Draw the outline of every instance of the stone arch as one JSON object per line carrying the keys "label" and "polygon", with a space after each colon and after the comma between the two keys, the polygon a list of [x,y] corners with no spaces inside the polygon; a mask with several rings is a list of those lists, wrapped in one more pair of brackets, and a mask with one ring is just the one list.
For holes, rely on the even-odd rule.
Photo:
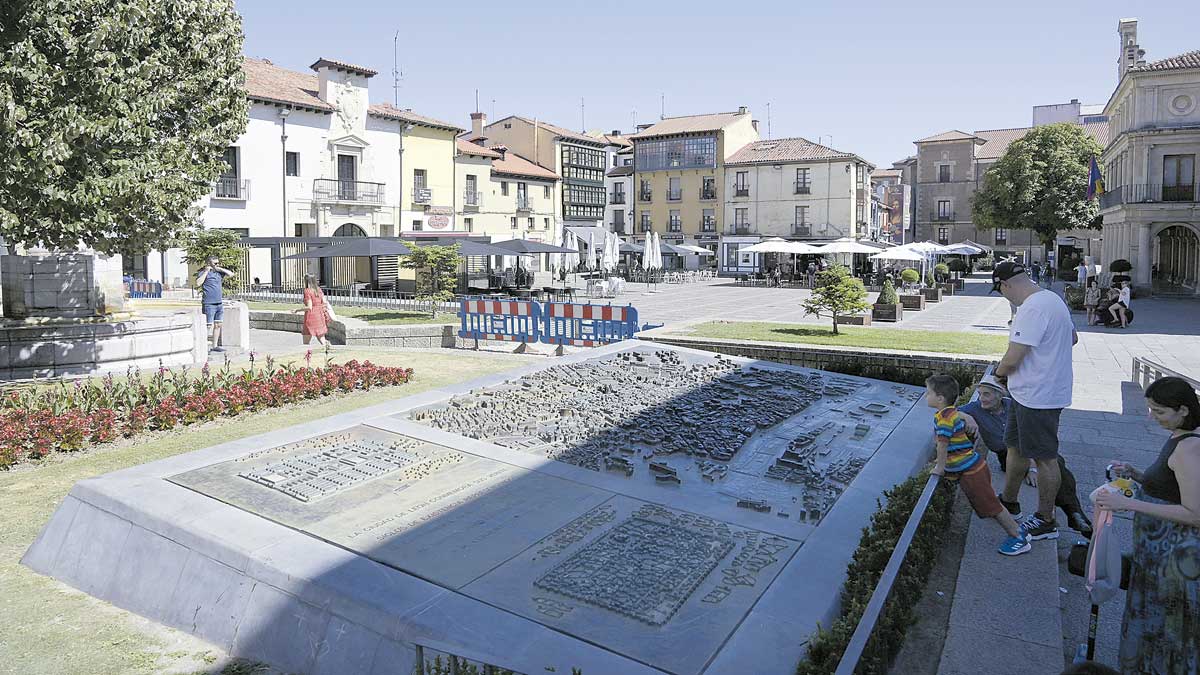
{"label": "stone arch", "polygon": [[1156,293],[1184,293],[1193,294],[1200,293],[1200,227],[1193,223],[1179,222],[1163,222],[1155,225],[1152,230],[1153,241],[1152,258],[1152,283]]}
{"label": "stone arch", "polygon": [[365,237],[368,235],[363,228],[356,224],[347,222],[337,228],[332,235],[335,237]]}

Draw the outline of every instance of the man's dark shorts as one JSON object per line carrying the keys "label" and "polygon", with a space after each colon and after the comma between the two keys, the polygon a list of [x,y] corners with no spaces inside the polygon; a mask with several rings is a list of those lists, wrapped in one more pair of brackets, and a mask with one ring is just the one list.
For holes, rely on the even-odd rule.
{"label": "man's dark shorts", "polygon": [[203,310],[206,318],[206,322],[210,325],[214,323],[219,323],[223,321],[223,307],[222,303],[205,303],[203,306]]}
{"label": "man's dark shorts", "polygon": [[1021,457],[1033,460],[1045,460],[1057,457],[1059,448],[1058,433],[1059,421],[1062,409],[1041,409],[1029,408],[1013,400],[1009,408],[1005,434],[1006,447],[1017,449]]}

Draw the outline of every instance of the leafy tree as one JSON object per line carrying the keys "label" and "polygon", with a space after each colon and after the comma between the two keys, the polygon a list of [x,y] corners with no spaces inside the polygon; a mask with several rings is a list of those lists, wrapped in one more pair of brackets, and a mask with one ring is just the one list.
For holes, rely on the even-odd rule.
{"label": "leafy tree", "polygon": [[946,263],[937,263],[934,267],[934,273],[936,278],[941,279],[945,279],[948,275],[950,270]]}
{"label": "leafy tree", "polygon": [[1027,229],[1034,231],[1043,243],[1053,242],[1059,231],[1081,228],[1098,228],[1098,204],[1086,199],[1090,159],[1103,151],[1100,145],[1086,134],[1081,126],[1069,123],[1059,123],[1037,127],[1012,143],[1001,158],[985,173],[982,186],[973,198],[973,219],[978,226],[985,228]]}
{"label": "leafy tree", "polygon": [[71,0],[42,1],[11,0],[0,8],[0,234],[9,244],[74,249],[79,242],[107,254],[127,252],[144,253],[153,247],[164,247],[196,220],[193,204],[208,191],[223,169],[222,153],[246,127],[248,105],[243,87],[241,22],[231,0]]}
{"label": "leafy tree", "polygon": [[895,305],[899,304],[899,299],[892,280],[889,278],[884,280],[883,286],[875,304],[884,305]]}
{"label": "leafy tree", "polygon": [[866,302],[867,294],[861,280],[853,277],[844,265],[834,265],[818,274],[816,286],[810,296],[801,303],[805,313],[819,316],[826,315],[832,318],[834,335],[839,334],[838,321],[841,316],[869,309],[870,305]]}
{"label": "leafy tree", "polygon": [[900,272],[901,280],[906,284],[914,284],[920,281],[920,274],[916,269],[910,268],[906,268]]}
{"label": "leafy tree", "polygon": [[[244,250],[235,245],[240,237],[234,231],[218,229],[194,231],[181,239],[185,251],[184,262],[192,268],[198,268],[206,265],[211,257],[216,256],[220,265],[236,273],[241,271],[246,259]],[[222,282],[223,287],[231,290],[237,287],[237,276],[226,276]]]}
{"label": "leafy tree", "polygon": [[460,260],[458,243],[450,246],[414,246],[410,255],[401,258],[400,263],[403,267],[417,271],[416,285],[418,298],[432,300],[433,314],[437,316],[437,303],[452,300],[457,283],[457,273]]}
{"label": "leafy tree", "polygon": [[965,261],[959,258],[953,258],[946,264],[949,271],[957,273],[962,273],[967,271],[967,265]]}

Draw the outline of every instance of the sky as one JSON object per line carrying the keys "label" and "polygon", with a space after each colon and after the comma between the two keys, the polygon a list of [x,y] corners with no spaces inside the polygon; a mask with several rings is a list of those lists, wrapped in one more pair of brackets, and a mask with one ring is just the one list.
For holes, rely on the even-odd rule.
{"label": "sky", "polygon": [[860,156],[882,168],[915,152],[912,141],[949,129],[972,130],[1030,126],[1033,106],[1079,99],[1084,103],[1105,103],[1116,84],[1117,20],[1132,17],[1139,19],[1139,42],[1150,61],[1200,48],[1200,1],[1159,0],[1135,10],[1130,2],[1065,2],[1061,0],[989,2],[820,2],[791,0],[662,2],[656,0],[463,2],[389,2],[361,0],[234,0],[244,20],[245,53],[304,73],[320,57],[342,60],[378,70],[370,85],[372,102],[393,102],[393,46],[402,72],[398,105],[468,128],[475,104],[493,120],[514,113],[579,130],[624,130],[668,116],[751,109],[764,137],[802,136]]}

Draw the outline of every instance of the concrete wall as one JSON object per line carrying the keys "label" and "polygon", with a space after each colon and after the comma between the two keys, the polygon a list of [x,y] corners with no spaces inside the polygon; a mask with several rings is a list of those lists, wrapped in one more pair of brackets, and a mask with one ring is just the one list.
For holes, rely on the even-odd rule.
{"label": "concrete wall", "polygon": [[7,255],[0,258],[0,284],[3,288],[3,302],[4,316],[11,319],[20,319],[28,317],[90,317],[124,310],[125,298],[121,278],[121,259],[90,253],[50,253],[23,256]]}
{"label": "concrete wall", "polygon": [[[451,348],[468,346],[467,341],[457,338],[458,325],[443,325],[437,324],[396,326],[348,327],[340,321],[330,322],[327,336],[331,344],[364,347],[386,347],[425,348],[440,347]],[[251,328],[284,331],[298,334],[302,333],[303,315],[285,312],[261,311],[257,310],[250,313]]]}

